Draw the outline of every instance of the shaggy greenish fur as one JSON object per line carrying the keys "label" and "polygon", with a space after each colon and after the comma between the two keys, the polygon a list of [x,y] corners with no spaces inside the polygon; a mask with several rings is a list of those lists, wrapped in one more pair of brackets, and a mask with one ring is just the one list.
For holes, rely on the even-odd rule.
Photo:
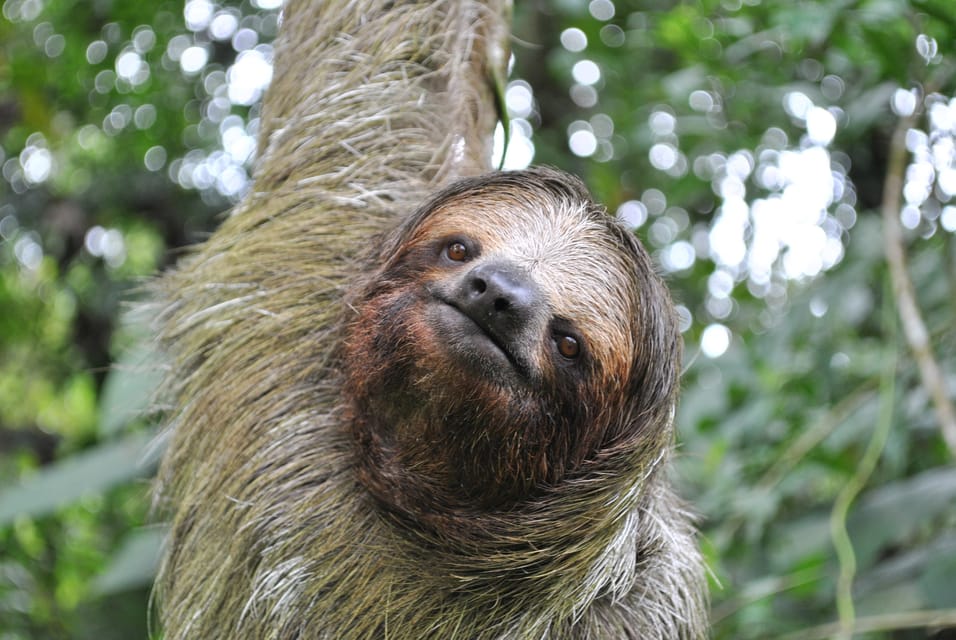
{"label": "shaggy greenish fur", "polygon": [[380,233],[419,205],[430,192],[456,178],[488,171],[494,122],[493,77],[502,72],[507,56],[506,0],[385,1],[293,0],[284,9],[273,84],[265,101],[254,189],[211,238],[156,283],[155,326],[170,367],[163,388],[169,442],[156,486],[157,510],[170,520],[171,530],[156,587],[160,625],[165,639],[390,639],[697,638],[705,636],[705,591],[702,566],[687,515],[671,493],[664,472],[671,444],[672,404],[659,408],[661,428],[593,473],[574,480],[571,488],[528,503],[520,513],[497,512],[482,521],[489,531],[460,539],[420,532],[383,512],[356,478],[356,449],[344,421],[341,331],[349,312],[343,302],[356,277],[369,270],[361,257],[375,253]]}

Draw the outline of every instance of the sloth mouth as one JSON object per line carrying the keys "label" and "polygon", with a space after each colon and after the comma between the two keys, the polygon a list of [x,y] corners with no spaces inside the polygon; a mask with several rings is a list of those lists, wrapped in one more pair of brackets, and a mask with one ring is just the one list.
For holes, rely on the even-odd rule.
{"label": "sloth mouth", "polygon": [[502,360],[506,361],[512,370],[524,378],[528,377],[528,368],[514,352],[507,342],[485,323],[449,300],[438,298],[441,305],[441,320],[447,331],[449,338],[456,341],[452,348],[458,349],[470,347],[470,351],[480,368],[494,377],[498,377],[502,374],[500,366],[494,366]]}

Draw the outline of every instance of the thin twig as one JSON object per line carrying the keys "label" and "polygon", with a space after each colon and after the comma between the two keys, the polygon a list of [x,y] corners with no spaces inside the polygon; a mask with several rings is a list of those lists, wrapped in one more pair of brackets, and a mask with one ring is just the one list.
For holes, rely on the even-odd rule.
{"label": "thin twig", "polygon": [[[782,453],[754,486],[755,491],[765,494],[770,494],[776,485],[783,480],[800,461],[822,441],[832,434],[848,420],[851,415],[872,398],[873,388],[876,384],[874,380],[867,379],[846,396],[835,406],[829,409],[810,427],[803,431],[799,437],[788,445],[787,449]],[[735,535],[746,520],[745,514],[737,514],[731,518],[722,530],[722,537],[728,539]]]}
{"label": "thin twig", "polygon": [[917,303],[906,261],[903,232],[899,217],[907,162],[906,135],[908,130],[916,124],[917,117],[915,113],[910,116],[901,118],[893,134],[890,146],[887,173],[885,180],[881,207],[884,226],[884,248],[892,279],[894,294],[904,336],[918,366],[922,382],[932,400],[943,438],[953,457],[956,458],[956,412],[950,399],[940,367],[931,349],[928,331]]}
{"label": "thin twig", "polygon": [[757,483],[757,487],[769,492],[794,468],[799,464],[801,460],[845,422],[860,408],[873,399],[873,390],[877,382],[872,379],[867,379],[852,391],[845,395],[836,405],[829,409],[810,427],[802,431],[798,437],[788,445],[786,449],[763,475]]}
{"label": "thin twig", "polygon": [[[888,290],[883,306],[883,318],[885,325],[892,328],[889,332],[890,344],[885,349],[885,361],[881,377],[879,419],[862,458],[857,465],[853,475],[838,494],[831,511],[830,530],[840,569],[836,591],[836,606],[841,627],[834,637],[838,640],[851,640],[854,631],[856,616],[852,593],[852,588],[857,569],[856,556],[847,527],[847,517],[853,502],[866,485],[884,451],[893,423],[897,361],[896,324],[893,320],[893,312]],[[887,282],[886,289],[890,286]]]}
{"label": "thin twig", "polygon": [[[857,634],[896,630],[924,628],[929,629],[944,629],[956,627],[956,609],[945,609],[943,610],[915,611],[870,616],[857,618],[852,631]],[[824,640],[833,637],[840,629],[840,622],[833,622],[780,636],[779,640]]]}
{"label": "thin twig", "polygon": [[771,576],[760,580],[741,590],[738,595],[714,606],[711,612],[711,623],[715,625],[744,608],[794,589],[805,587],[821,580],[823,571],[818,567],[812,566],[799,569],[790,574],[779,576]]}

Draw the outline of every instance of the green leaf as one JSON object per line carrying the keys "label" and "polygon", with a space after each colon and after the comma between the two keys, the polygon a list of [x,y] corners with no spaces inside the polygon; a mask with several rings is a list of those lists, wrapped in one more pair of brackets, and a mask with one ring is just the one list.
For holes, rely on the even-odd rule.
{"label": "green leaf", "polygon": [[698,65],[694,65],[674,72],[662,78],[661,83],[667,94],[669,96],[676,100],[678,99],[685,100],[687,95],[696,89],[706,86],[707,75],[706,74],[706,69]]}
{"label": "green leaf", "polygon": [[890,100],[898,85],[892,82],[884,82],[865,91],[850,102],[847,108],[847,120],[846,129],[849,135],[858,135],[863,131],[870,130],[879,119],[890,116]]}
{"label": "green leaf", "polygon": [[944,535],[914,549],[895,551],[872,569],[858,576],[854,586],[855,596],[861,608],[879,612],[880,606],[899,592],[900,587],[906,585],[910,600],[916,602],[919,607],[950,608],[956,603],[956,536]]}
{"label": "green leaf", "polygon": [[829,37],[840,14],[847,2],[814,3],[811,7],[804,3],[794,3],[783,4],[774,14],[774,21],[779,29],[789,38],[794,39],[798,42],[790,44],[793,49],[797,48],[796,44],[805,42],[817,46]]}
{"label": "green leaf", "polygon": [[891,586],[872,595],[859,603],[857,608],[860,615],[876,615],[891,611],[895,612],[919,610],[927,606],[917,581],[909,580]]}
{"label": "green leaf", "polygon": [[902,542],[905,538],[917,532],[942,514],[951,513],[956,506],[956,468],[940,468],[924,472],[907,480],[892,483],[870,492],[863,497],[855,513],[851,516],[849,524],[860,564],[864,565],[876,557],[879,550],[894,543]]}
{"label": "green leaf", "polygon": [[951,608],[956,607],[956,548],[951,548],[948,555],[937,557],[930,563],[925,572],[919,579],[920,586],[930,606],[934,608]]}
{"label": "green leaf", "polygon": [[154,439],[151,433],[138,432],[73,455],[43,469],[22,481],[19,485],[0,491],[0,527],[9,524],[20,516],[36,517],[48,514],[87,495],[102,492],[130,479],[148,474],[156,462],[158,447],[150,446]]}
{"label": "green leaf", "polygon": [[93,582],[93,591],[98,595],[109,595],[150,584],[155,576],[158,564],[160,551],[167,532],[163,527],[140,528],[128,535],[111,559],[107,567]]}
{"label": "green leaf", "polygon": [[140,342],[125,353],[106,378],[100,406],[99,419],[100,433],[107,435],[114,434],[125,426],[147,413],[152,399],[161,379],[161,372],[156,364],[153,350],[144,342]]}

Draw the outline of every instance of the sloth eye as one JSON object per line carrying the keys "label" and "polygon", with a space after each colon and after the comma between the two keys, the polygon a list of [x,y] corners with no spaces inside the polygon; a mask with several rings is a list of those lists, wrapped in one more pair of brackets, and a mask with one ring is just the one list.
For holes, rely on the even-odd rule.
{"label": "sloth eye", "polygon": [[451,261],[462,262],[468,257],[468,249],[462,242],[454,241],[447,245],[445,251],[446,255]]}
{"label": "sloth eye", "polygon": [[555,338],[558,351],[562,356],[569,359],[576,359],[580,353],[580,343],[575,337],[568,335],[556,335]]}

